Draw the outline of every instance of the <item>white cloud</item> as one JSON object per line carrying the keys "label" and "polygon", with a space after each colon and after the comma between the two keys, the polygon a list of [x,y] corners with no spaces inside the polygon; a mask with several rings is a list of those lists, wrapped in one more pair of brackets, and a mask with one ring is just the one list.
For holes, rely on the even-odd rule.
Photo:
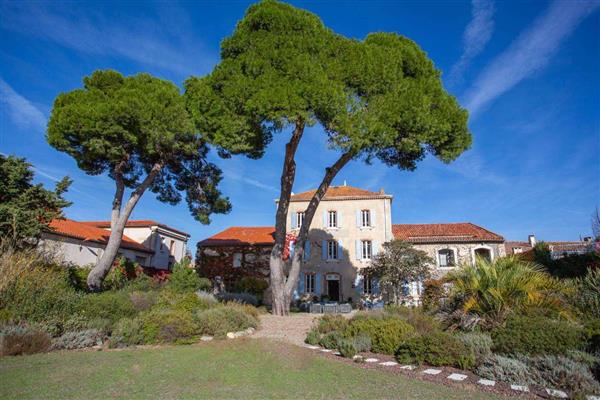
{"label": "white cloud", "polygon": [[18,93],[7,83],[0,77],[0,102],[2,105],[2,113],[6,112],[15,125],[22,129],[31,128],[41,131],[45,131],[47,118],[42,111],[41,111],[27,99]]}
{"label": "white cloud", "polygon": [[565,1],[557,0],[524,32],[502,53],[489,64],[479,76],[466,95],[466,105],[473,116],[486,105],[547,64],[564,39],[571,33],[584,18],[600,6],[600,2],[594,1]]}
{"label": "white cloud", "polygon": [[267,190],[271,191],[275,193],[279,193],[279,189],[273,186],[266,184],[254,179],[246,177],[242,174],[232,170],[228,169],[222,168],[223,174],[225,177],[233,180],[242,182],[248,185],[253,186],[260,189]]}
{"label": "white cloud", "polygon": [[[122,18],[110,19],[87,8],[83,12],[75,7],[61,8],[59,3],[42,3],[12,2],[4,4],[1,9],[3,16],[0,23],[4,28],[24,34],[39,37],[83,53],[98,55],[111,55],[126,58],[147,66],[155,67],[182,75],[205,72],[216,60],[214,56],[202,51],[200,41],[191,36],[192,26],[185,13],[176,11],[171,3],[169,7],[159,8],[157,19],[137,17],[128,18],[126,24]],[[165,21],[165,15],[170,19]]]}
{"label": "white cloud", "polygon": [[472,59],[482,51],[491,38],[494,27],[494,3],[490,0],[472,0],[472,18],[467,26],[463,35],[463,52],[459,60],[452,68],[449,77],[450,82],[456,82],[462,80],[462,76],[465,70]]}

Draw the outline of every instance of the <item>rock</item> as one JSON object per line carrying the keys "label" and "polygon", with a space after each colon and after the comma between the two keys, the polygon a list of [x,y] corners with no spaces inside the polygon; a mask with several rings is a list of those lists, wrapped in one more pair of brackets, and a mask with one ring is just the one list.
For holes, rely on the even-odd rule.
{"label": "rock", "polygon": [[481,379],[477,382],[480,384],[486,386],[495,386],[496,382],[494,380],[482,379]]}
{"label": "rock", "polygon": [[565,399],[569,397],[568,396],[566,392],[560,390],[545,388],[547,389],[545,389],[548,394],[553,397],[561,398]]}
{"label": "rock", "polygon": [[203,336],[199,339],[204,342],[212,341],[213,339],[213,337],[211,336]]}
{"label": "rock", "polygon": [[529,392],[529,388],[526,386],[521,385],[517,385],[511,384],[510,387],[512,390],[525,392]]}
{"label": "rock", "polygon": [[238,331],[234,333],[235,337],[238,338],[236,337],[241,337],[246,336],[247,332],[245,331]]}
{"label": "rock", "polygon": [[448,379],[456,381],[462,381],[466,379],[467,377],[467,375],[455,373],[453,373],[446,377]]}
{"label": "rock", "polygon": [[227,338],[230,339],[234,339],[236,338],[236,334],[233,332],[228,332],[226,335]]}
{"label": "rock", "polygon": [[255,329],[251,327],[250,327],[246,329],[246,332],[248,335],[252,335],[255,331]]}
{"label": "rock", "polygon": [[441,373],[443,371],[439,369],[427,369],[423,371],[422,372],[422,373],[430,375],[436,375]]}

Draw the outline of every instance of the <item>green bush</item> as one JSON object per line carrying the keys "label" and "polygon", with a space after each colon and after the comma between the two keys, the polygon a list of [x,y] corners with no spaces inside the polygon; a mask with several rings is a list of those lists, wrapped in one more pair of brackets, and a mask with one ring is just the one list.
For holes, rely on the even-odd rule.
{"label": "green bush", "polygon": [[421,334],[426,334],[442,330],[441,329],[441,323],[431,316],[426,314],[420,308],[410,308],[405,306],[395,305],[391,305],[385,307],[385,312],[390,315],[395,316],[405,321],[415,328],[416,331]]}
{"label": "green bush", "polygon": [[153,307],[157,300],[157,291],[139,291],[135,290],[137,291],[133,291],[129,294],[129,298],[132,304],[134,309],[138,312],[147,311]]}
{"label": "green bush", "polygon": [[237,307],[233,307],[225,305],[211,308],[203,311],[200,311],[195,314],[195,321],[201,334],[212,335],[218,337],[223,337],[229,332],[234,332],[244,330],[251,327],[256,328],[258,325],[258,320]]}
{"label": "green bush", "polygon": [[456,338],[464,344],[470,351],[474,356],[477,363],[479,363],[492,354],[491,349],[493,345],[493,342],[489,334],[474,332],[470,332],[468,333],[460,333],[456,334]]}
{"label": "green bush", "polygon": [[464,369],[469,369],[473,367],[475,360],[469,349],[459,340],[450,334],[443,332],[435,332],[430,334],[413,337],[408,339],[400,344],[396,352],[396,359],[401,363],[414,363],[421,364],[425,363],[432,366],[452,366]]}
{"label": "green bush", "polygon": [[105,292],[87,294],[83,296],[79,312],[83,317],[89,320],[94,319],[107,319],[113,324],[120,319],[126,317],[133,317],[137,312],[127,292],[123,291],[107,291]]}
{"label": "green bush", "polygon": [[249,293],[259,298],[262,298],[264,291],[268,288],[269,284],[265,279],[253,277],[243,277],[235,286],[235,290],[238,292],[244,292]]}
{"label": "green bush", "polygon": [[363,332],[358,333],[354,338],[353,336],[353,342],[357,352],[366,352],[371,351],[372,345],[371,339],[369,335]]}
{"label": "green bush", "polygon": [[492,355],[483,360],[483,362],[476,368],[475,372],[481,377],[486,379],[521,385],[528,385],[534,383],[530,369],[525,363],[519,360],[499,355]]}
{"label": "green bush", "polygon": [[201,278],[195,269],[190,266],[190,262],[187,258],[180,262],[176,263],[170,276],[167,284],[167,288],[172,291],[178,293],[194,292],[200,290],[208,291],[212,289],[212,283],[206,278]]}
{"label": "green bush", "polygon": [[90,329],[95,329],[101,332],[106,335],[111,333],[113,324],[111,320],[104,318],[91,318],[91,319],[80,314],[75,314],[65,322],[61,329],[65,332],[71,332],[84,331]]}
{"label": "green bush", "polygon": [[514,316],[507,320],[505,326],[495,329],[491,333],[494,344],[493,351],[502,354],[518,354],[533,355],[556,354],[564,354],[569,350],[574,350],[581,349],[584,343],[582,329],[566,321],[555,320],[540,316]]}
{"label": "green bush", "polygon": [[51,338],[46,332],[32,327],[24,326],[5,326],[0,329],[0,356],[16,355],[31,354],[43,352],[47,351],[51,345]]}
{"label": "green bush", "polygon": [[340,315],[336,314],[326,314],[321,317],[317,322],[317,329],[319,333],[324,334],[335,331],[342,332],[347,328],[348,324],[348,320],[344,317]]}
{"label": "green bush", "polygon": [[258,306],[260,302],[258,298],[254,295],[249,293],[240,293],[224,292],[217,295],[218,300],[225,303],[229,302],[233,302],[243,304],[247,304],[256,307]]}
{"label": "green bush", "polygon": [[341,355],[346,358],[352,358],[357,354],[357,350],[354,341],[349,339],[342,339],[338,341],[338,346],[337,348]]}
{"label": "green bush", "polygon": [[313,328],[308,332],[306,337],[305,339],[305,343],[312,345],[318,345],[320,340],[321,336],[318,331]]}
{"label": "green bush", "polygon": [[89,274],[91,268],[81,267],[69,266],[67,269],[69,279],[71,283],[72,287],[79,291],[86,292],[87,290],[87,278]]}
{"label": "green bush", "polygon": [[596,318],[585,321],[584,329],[584,333],[586,340],[587,344],[587,348],[589,352],[600,354],[600,318]]}
{"label": "green bush", "polygon": [[593,376],[589,367],[585,364],[563,356],[545,355],[544,356],[522,357],[519,359],[528,366],[534,382],[540,386],[566,390],[578,394],[586,395],[592,393],[596,393],[600,392],[600,386]]}
{"label": "green bush", "polygon": [[143,316],[143,325],[144,343],[175,342],[181,339],[185,339],[198,334],[198,329],[193,320],[191,313],[181,310],[157,310],[148,313]]}
{"label": "green bush", "polygon": [[336,331],[332,331],[322,336],[318,344],[326,349],[330,349],[332,350],[338,348],[338,345],[343,338],[341,334],[340,333]]}
{"label": "green bush", "polygon": [[121,344],[126,345],[135,345],[144,343],[144,339],[143,320],[138,317],[134,318],[122,318],[116,323],[110,340],[111,348]]}
{"label": "green bush", "polygon": [[68,332],[57,338],[52,341],[52,350],[68,349],[66,350],[91,347],[102,344],[103,334],[102,332],[96,329],[89,329],[81,331]]}
{"label": "green bush", "polygon": [[115,265],[111,268],[103,283],[103,288],[106,290],[118,290],[124,288],[128,283],[136,278],[138,273],[137,269],[138,265],[132,261],[122,256]]}
{"label": "green bush", "polygon": [[361,317],[351,320],[346,330],[346,334],[351,337],[356,336],[361,333],[367,334],[370,337],[372,345],[372,351],[376,353],[390,354],[394,354],[400,343],[415,334],[414,328],[406,322],[398,318],[392,317]]}

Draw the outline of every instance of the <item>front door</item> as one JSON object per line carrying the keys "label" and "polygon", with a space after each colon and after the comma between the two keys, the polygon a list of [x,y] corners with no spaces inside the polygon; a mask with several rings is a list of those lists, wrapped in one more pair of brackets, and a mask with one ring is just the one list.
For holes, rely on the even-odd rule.
{"label": "front door", "polygon": [[328,294],[330,301],[339,301],[340,291],[339,284],[339,280],[328,280],[327,282],[328,290]]}

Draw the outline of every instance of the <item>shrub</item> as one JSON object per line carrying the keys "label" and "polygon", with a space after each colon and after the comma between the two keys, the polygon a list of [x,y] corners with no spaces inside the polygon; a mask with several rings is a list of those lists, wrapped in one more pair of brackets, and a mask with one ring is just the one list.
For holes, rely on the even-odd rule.
{"label": "shrub", "polygon": [[97,318],[89,319],[80,314],[76,314],[70,318],[64,323],[63,328],[64,332],[69,332],[84,331],[90,329],[95,329],[101,332],[106,335],[110,334],[112,330],[112,321],[108,319],[104,318]]}
{"label": "shrub", "polygon": [[200,290],[196,292],[197,297],[201,300],[200,301],[206,305],[206,308],[210,308],[218,303],[218,301],[214,295],[208,292],[201,290]]}
{"label": "shrub", "polygon": [[181,310],[155,310],[143,316],[143,327],[144,343],[173,342],[190,337],[196,334],[198,330],[189,312]]}
{"label": "shrub", "polygon": [[411,308],[404,306],[387,306],[385,310],[387,314],[395,316],[405,321],[415,328],[416,331],[421,334],[425,334],[441,330],[441,326],[439,322],[431,316],[426,314],[420,308]]}
{"label": "shrub", "polygon": [[137,312],[146,311],[152,308],[152,306],[156,303],[157,299],[157,293],[154,291],[149,291],[145,292],[139,291],[133,291],[129,296],[131,302],[134,308]]}
{"label": "shrub", "polygon": [[423,284],[424,292],[422,298],[422,306],[424,310],[429,311],[435,310],[439,307],[443,300],[446,296],[446,292],[443,280],[428,279],[430,280],[424,280]]}
{"label": "shrub", "polygon": [[344,317],[340,315],[334,314],[327,314],[319,318],[317,322],[317,329],[319,333],[325,334],[330,332],[337,331],[342,332],[347,328],[348,324],[348,320]]}
{"label": "shrub", "polygon": [[87,278],[91,268],[82,267],[70,266],[67,269],[69,279],[71,283],[72,287],[79,291],[86,292],[87,290]]}
{"label": "shrub", "polygon": [[254,317],[246,313],[237,307],[222,306],[212,308],[195,313],[195,321],[201,334],[213,335],[219,337],[223,337],[229,332],[234,332],[243,330],[251,327],[256,328],[258,325],[258,320]]}
{"label": "shrub", "polygon": [[458,333],[456,336],[457,339],[464,344],[466,348],[470,350],[474,357],[477,363],[481,362],[484,359],[492,354],[491,349],[493,345],[493,342],[490,335],[483,333],[471,332],[469,333]]}
{"label": "shrub", "polygon": [[69,349],[77,349],[91,347],[102,344],[103,333],[96,329],[90,329],[88,330],[71,332],[67,332],[61,336],[52,341],[52,350]]}
{"label": "shrub", "polygon": [[220,293],[217,297],[220,301],[225,302],[235,302],[244,304],[248,304],[256,307],[259,303],[259,299],[255,296],[249,293],[237,293],[223,292],[225,293]]}
{"label": "shrub", "polygon": [[354,340],[345,339],[341,339],[338,343],[338,347],[337,348],[343,357],[348,358],[353,358],[357,353],[357,351]]}
{"label": "shrub", "polygon": [[5,326],[0,329],[0,356],[31,354],[43,352],[47,351],[50,347],[51,343],[51,337],[45,332],[38,329],[26,326]]}
{"label": "shrub", "polygon": [[564,354],[569,350],[581,349],[583,342],[582,330],[570,323],[565,321],[554,320],[541,316],[516,316],[509,319],[504,327],[498,328],[492,331],[492,338],[494,343],[493,350],[498,353],[505,354],[519,354],[532,355],[555,354]]}
{"label": "shrub", "polygon": [[138,271],[139,265],[124,257],[121,257],[113,266],[106,277],[103,283],[103,288],[110,290],[118,290],[124,288],[128,283],[130,281],[135,279],[140,271]]}
{"label": "shrub", "polygon": [[159,289],[161,285],[161,281],[150,276],[142,272],[140,272],[136,278],[127,282],[125,289],[131,291],[150,292]]}
{"label": "shrub", "polygon": [[98,318],[110,320],[113,324],[120,319],[124,317],[131,317],[136,314],[136,310],[127,292],[121,291],[108,291],[100,293],[91,293],[83,296],[80,306],[80,314],[89,320]]}
{"label": "shrub", "polygon": [[178,293],[194,292],[199,290],[203,290],[207,291],[212,289],[212,283],[208,279],[200,277],[194,268],[190,267],[190,261],[186,258],[180,262],[175,264],[173,271],[168,280],[167,287],[172,291]]}
{"label": "shrub", "polygon": [[586,339],[587,345],[587,349],[591,352],[600,354],[600,318],[596,318],[594,319],[590,319],[585,322],[584,329],[584,334]]}
{"label": "shrub", "polygon": [[120,344],[129,345],[135,345],[144,343],[144,339],[143,322],[141,318],[121,318],[116,324],[113,331],[110,344],[113,347]]}
{"label": "shrub", "polygon": [[396,359],[401,363],[414,363],[421,364],[425,363],[434,366],[452,366],[464,369],[472,368],[474,364],[474,357],[466,346],[459,340],[450,334],[443,332],[435,332],[430,334],[413,337],[408,339],[400,344],[396,352]]}
{"label": "shrub", "polygon": [[318,345],[320,340],[321,336],[317,330],[313,328],[308,332],[306,337],[305,339],[305,343],[312,345]]}
{"label": "shrub", "polygon": [[263,296],[264,291],[268,288],[269,284],[265,279],[253,277],[243,277],[236,285],[236,291],[249,293],[259,298]]}
{"label": "shrub", "polygon": [[524,385],[533,384],[532,375],[527,365],[519,360],[499,355],[492,355],[483,360],[483,362],[476,368],[475,372],[480,376],[486,379],[500,381],[515,384]]}
{"label": "shrub", "polygon": [[595,380],[588,366],[583,363],[562,356],[546,355],[545,356],[523,357],[521,359],[529,368],[533,381],[537,384],[542,386],[566,390],[582,394],[598,393],[600,386]]}
{"label": "shrub", "polygon": [[412,326],[398,318],[388,317],[379,318],[375,317],[362,317],[357,319],[353,319],[350,323],[346,331],[347,335],[353,337],[361,333],[367,334],[370,338],[372,343],[372,351],[377,353],[390,354],[394,354],[400,343],[415,334]]}
{"label": "shrub", "polygon": [[359,332],[356,336],[353,337],[354,346],[355,346],[357,352],[366,352],[371,351],[372,344],[371,339],[369,335],[363,332]]}
{"label": "shrub", "polygon": [[[575,292],[576,296],[574,302],[580,311],[589,318],[600,319],[600,267],[595,268],[589,268],[586,275],[583,277],[575,280],[576,288]],[[596,252],[595,257],[599,265],[600,263],[600,252]]]}
{"label": "shrub", "polygon": [[332,331],[322,336],[319,342],[319,345],[327,349],[337,349],[338,347],[339,342],[343,339],[342,335],[338,332],[336,331]]}
{"label": "shrub", "polygon": [[260,314],[261,314],[261,310],[254,306],[249,304],[240,303],[236,302],[228,302],[224,304],[228,307],[234,308],[238,309],[243,312],[254,317],[254,318],[258,319]]}

